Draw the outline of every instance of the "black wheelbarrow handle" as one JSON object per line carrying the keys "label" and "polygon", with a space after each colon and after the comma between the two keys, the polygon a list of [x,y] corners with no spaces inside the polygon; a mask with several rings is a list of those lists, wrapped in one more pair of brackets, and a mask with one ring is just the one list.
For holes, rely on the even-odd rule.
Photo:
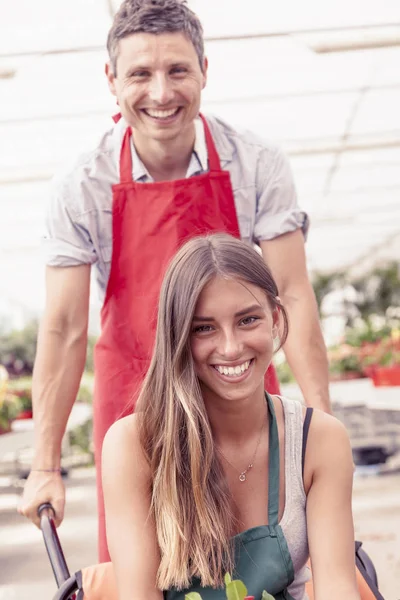
{"label": "black wheelbarrow handle", "polygon": [[53,507],[50,503],[43,503],[38,508],[38,515],[40,519],[40,524],[46,549],[57,585],[59,589],[52,600],[67,600],[71,598],[76,598],[75,592],[79,591],[78,598],[80,598],[80,585],[78,585],[77,576],[70,576],[69,572],[54,522],[55,511]]}
{"label": "black wheelbarrow handle", "polygon": [[50,503],[43,503],[38,508],[38,515],[40,519],[40,524],[46,549],[57,585],[59,588],[70,578],[70,574],[66,562],[54,522],[55,513],[54,509]]}

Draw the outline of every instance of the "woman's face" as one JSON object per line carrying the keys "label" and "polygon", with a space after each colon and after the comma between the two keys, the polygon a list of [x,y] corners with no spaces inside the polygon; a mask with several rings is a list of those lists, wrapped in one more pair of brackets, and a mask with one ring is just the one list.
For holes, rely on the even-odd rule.
{"label": "woman's face", "polygon": [[235,400],[251,396],[262,386],[265,373],[271,361],[273,353],[273,339],[276,334],[276,311],[272,311],[265,292],[256,286],[240,280],[217,277],[207,284],[201,294],[197,303],[192,324],[191,347],[196,372],[204,394],[216,395],[225,399]]}

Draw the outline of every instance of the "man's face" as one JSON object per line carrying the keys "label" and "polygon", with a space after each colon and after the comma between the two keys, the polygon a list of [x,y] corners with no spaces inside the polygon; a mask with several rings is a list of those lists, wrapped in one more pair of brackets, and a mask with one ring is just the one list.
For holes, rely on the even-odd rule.
{"label": "man's face", "polygon": [[175,138],[192,124],[199,112],[201,92],[206,83],[207,64],[205,60],[202,72],[194,46],[183,33],[171,33],[159,34],[137,33],[121,40],[119,44],[119,52],[117,60],[117,76],[113,75],[111,65],[106,65],[106,72],[111,92],[116,96],[122,115],[138,135],[161,141],[167,141]]}

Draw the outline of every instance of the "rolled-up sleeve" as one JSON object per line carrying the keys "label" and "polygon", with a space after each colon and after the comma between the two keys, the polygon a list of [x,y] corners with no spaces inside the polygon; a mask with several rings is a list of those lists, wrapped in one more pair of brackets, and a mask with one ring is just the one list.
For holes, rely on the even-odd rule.
{"label": "rolled-up sleeve", "polygon": [[259,158],[257,184],[257,195],[256,218],[254,232],[255,241],[268,240],[273,239],[283,234],[291,232],[301,228],[306,238],[309,225],[309,217],[298,205],[296,192],[291,169],[288,160],[280,149],[274,148],[263,151]]}
{"label": "rolled-up sleeve", "polygon": [[44,233],[42,239],[42,247],[46,264],[50,266],[62,267],[77,266],[81,264],[93,264],[97,259],[97,255],[89,233],[84,223],[84,211],[79,210],[79,205],[83,205],[80,196],[83,192],[71,181],[65,181],[61,183],[54,182],[51,188],[51,193],[46,212]]}

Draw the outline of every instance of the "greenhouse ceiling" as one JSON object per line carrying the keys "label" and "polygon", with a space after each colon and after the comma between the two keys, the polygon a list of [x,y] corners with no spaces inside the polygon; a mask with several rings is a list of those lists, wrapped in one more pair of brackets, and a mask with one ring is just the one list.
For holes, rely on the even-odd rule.
{"label": "greenhouse ceiling", "polygon": [[[290,157],[301,205],[310,213],[311,227],[307,245],[309,270],[327,272],[340,269],[365,270],[378,261],[400,257],[400,3],[396,0],[370,1],[338,0],[334,3],[257,0],[192,0],[189,4],[197,11],[204,24],[210,75],[203,99],[203,110],[280,144]],[[105,39],[117,2],[102,0],[71,0],[64,2],[45,0],[21,0],[17,3],[3,2],[0,6],[0,252],[0,314],[5,306],[18,306],[31,312],[42,309],[44,302],[43,268],[39,244],[50,179],[84,148],[90,148],[109,125],[115,106],[109,94],[103,72]]]}

